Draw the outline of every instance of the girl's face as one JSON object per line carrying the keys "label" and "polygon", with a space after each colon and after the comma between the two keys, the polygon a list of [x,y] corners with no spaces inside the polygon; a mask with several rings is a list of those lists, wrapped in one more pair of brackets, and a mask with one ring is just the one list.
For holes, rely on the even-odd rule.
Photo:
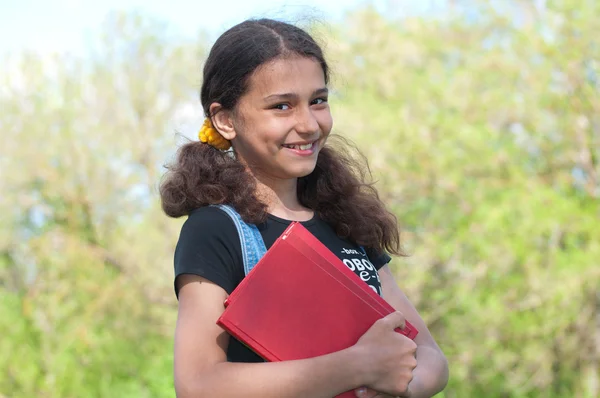
{"label": "girl's face", "polygon": [[315,169],[318,154],[331,130],[333,122],[328,103],[328,94],[322,68],[315,59],[300,57],[289,57],[276,59],[258,68],[250,77],[248,91],[239,99],[234,118],[235,136],[232,141],[237,156],[248,165],[255,175],[273,179],[292,179],[308,175]]}

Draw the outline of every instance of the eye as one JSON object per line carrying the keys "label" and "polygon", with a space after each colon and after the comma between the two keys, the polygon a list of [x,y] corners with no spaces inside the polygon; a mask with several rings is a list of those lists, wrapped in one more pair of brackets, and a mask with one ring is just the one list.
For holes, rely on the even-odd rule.
{"label": "eye", "polygon": [[318,105],[323,104],[328,102],[328,99],[325,97],[315,98],[311,103],[311,105]]}
{"label": "eye", "polygon": [[283,104],[278,104],[274,106],[273,105],[273,109],[283,110],[287,110],[291,108],[290,107],[288,104],[282,103]]}

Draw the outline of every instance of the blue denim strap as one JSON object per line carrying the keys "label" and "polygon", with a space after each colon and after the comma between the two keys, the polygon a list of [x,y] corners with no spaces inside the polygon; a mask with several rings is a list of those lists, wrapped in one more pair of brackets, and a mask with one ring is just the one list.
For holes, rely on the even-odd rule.
{"label": "blue denim strap", "polygon": [[234,223],[236,227],[240,239],[243,263],[245,275],[247,275],[263,256],[267,251],[259,229],[253,224],[246,223],[233,207],[221,204],[212,206],[219,208],[228,214]]}

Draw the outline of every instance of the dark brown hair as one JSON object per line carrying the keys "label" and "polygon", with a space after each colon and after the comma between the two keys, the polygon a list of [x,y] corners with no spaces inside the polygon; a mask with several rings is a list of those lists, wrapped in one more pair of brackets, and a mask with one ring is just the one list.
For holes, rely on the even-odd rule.
{"label": "dark brown hair", "polygon": [[[387,210],[380,200],[374,186],[366,180],[370,175],[366,160],[358,150],[353,152],[359,156],[352,156],[348,150],[351,146],[347,140],[331,135],[327,144],[319,153],[315,170],[308,176],[300,178],[298,184],[298,198],[303,205],[315,211],[320,218],[332,225],[338,235],[377,252],[386,251],[391,254],[402,255],[399,232],[395,216]],[[224,109],[234,110],[239,99],[247,89],[249,78],[258,67],[276,58],[294,55],[315,59],[322,67],[326,84],[329,80],[329,69],[320,47],[307,32],[293,25],[269,19],[247,20],[233,27],[220,36],[213,46],[204,67],[201,100],[205,115],[210,118],[209,108],[212,103],[220,103]],[[179,149],[175,162],[167,166],[167,171],[159,187],[164,212],[173,218],[187,215],[194,209],[212,204],[228,204],[234,207],[246,222],[257,224],[266,221],[267,205],[257,198],[255,179],[231,153],[221,151],[202,142],[189,142]]]}

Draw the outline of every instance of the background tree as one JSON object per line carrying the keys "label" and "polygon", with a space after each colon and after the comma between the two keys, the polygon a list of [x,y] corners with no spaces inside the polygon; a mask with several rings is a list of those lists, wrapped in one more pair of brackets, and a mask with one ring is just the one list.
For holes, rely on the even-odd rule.
{"label": "background tree", "polygon": [[3,336],[0,363],[0,390],[12,397],[63,397],[112,396],[151,397],[172,395],[172,362],[170,344],[175,312],[172,281],[172,253],[178,225],[161,215],[156,188],[167,153],[173,149],[174,124],[195,116],[190,101],[197,86],[198,62],[203,50],[197,44],[173,37],[165,25],[143,16],[114,14],[107,18],[104,34],[85,61],[64,55],[45,60],[30,54],[22,56],[4,76],[1,121],[3,132],[1,226],[2,317],[0,321]]}

